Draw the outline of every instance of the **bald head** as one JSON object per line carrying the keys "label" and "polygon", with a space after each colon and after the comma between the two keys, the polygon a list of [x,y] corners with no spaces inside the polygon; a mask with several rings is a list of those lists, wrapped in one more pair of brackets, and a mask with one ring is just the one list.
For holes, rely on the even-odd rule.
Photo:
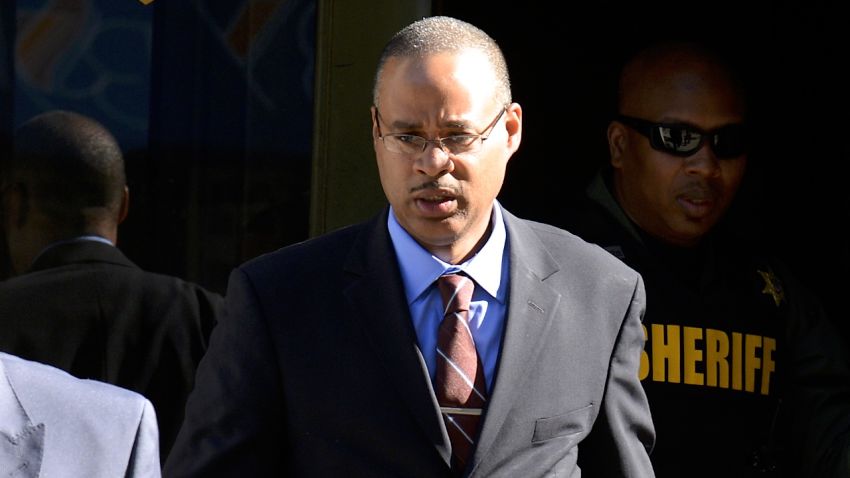
{"label": "bald head", "polygon": [[[655,119],[673,105],[685,103],[692,109],[702,109],[721,102],[743,114],[746,108],[742,84],[727,61],[715,51],[699,44],[680,42],[655,44],[639,52],[624,65],[619,79],[618,100],[618,113],[633,116]],[[694,104],[694,98],[701,91],[712,91],[709,104]]]}
{"label": "bald head", "polygon": [[444,53],[457,53],[468,49],[477,50],[483,53],[494,72],[497,79],[496,99],[499,104],[506,105],[512,102],[508,69],[503,53],[495,41],[483,31],[473,25],[451,17],[436,16],[422,19],[409,25],[396,33],[386,45],[379,59],[373,90],[373,104],[380,108],[379,86],[386,61],[391,58],[417,58]]}
{"label": "bald head", "polygon": [[7,184],[19,183],[26,186],[28,197],[39,210],[58,224],[83,232],[86,222],[106,220],[115,216],[120,207],[126,183],[123,157],[118,143],[106,128],[96,121],[83,115],[67,111],[50,111],[36,116],[24,123],[14,133],[14,156],[2,173]]}

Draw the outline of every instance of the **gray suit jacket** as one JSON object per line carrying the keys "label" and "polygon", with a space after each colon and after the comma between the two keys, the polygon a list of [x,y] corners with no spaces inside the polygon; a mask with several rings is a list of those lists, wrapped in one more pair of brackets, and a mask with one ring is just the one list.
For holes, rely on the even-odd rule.
{"label": "gray suit jacket", "polygon": [[[449,477],[450,444],[414,332],[397,263],[387,231],[387,211],[372,220],[255,259],[232,272],[227,295],[227,316],[214,331],[188,403],[186,419],[164,470],[165,477],[264,476]],[[641,277],[614,257],[564,231],[505,214],[510,252],[510,286],[505,330],[491,396],[468,475],[478,477],[580,477],[579,446],[605,449],[603,462],[582,463],[586,477],[653,477],[647,452],[655,439],[648,406],[637,376],[643,337],[640,321],[645,304]]]}
{"label": "gray suit jacket", "polygon": [[57,478],[115,478],[120,477],[155,478],[160,476],[157,427],[151,403],[138,394],[100,382],[78,379],[56,368],[0,353],[0,476],[22,478],[46,477]]}

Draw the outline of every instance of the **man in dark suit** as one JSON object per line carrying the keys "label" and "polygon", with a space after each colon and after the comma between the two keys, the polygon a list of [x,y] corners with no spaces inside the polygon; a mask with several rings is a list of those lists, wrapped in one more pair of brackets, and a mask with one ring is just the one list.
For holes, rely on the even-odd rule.
{"label": "man in dark suit", "polygon": [[2,198],[4,227],[12,266],[17,276],[0,283],[0,350],[66,370],[76,376],[104,381],[141,393],[154,403],[159,421],[162,455],[166,455],[182,420],[185,400],[193,386],[195,369],[206,348],[207,339],[224,302],[220,296],[177,278],[141,271],[116,246],[118,225],[128,213],[128,197],[121,149],[109,132],[94,120],[72,112],[54,111],[41,114],[20,126],[15,134],[15,155],[2,163]]}
{"label": "man in dark suit", "polygon": [[511,100],[507,67],[496,43],[476,27],[449,17],[431,17],[409,25],[390,40],[379,62],[372,112],[372,135],[381,181],[390,206],[372,220],[254,259],[233,272],[228,287],[226,317],[215,330],[188,403],[186,419],[163,474],[170,477],[253,476],[477,476],[579,476],[579,448],[604,449],[604,459],[583,464],[586,476],[653,477],[647,453],[655,437],[646,401],[637,379],[644,295],[641,277],[612,257],[561,229],[516,218],[496,202],[508,161],[521,142],[522,108]]}

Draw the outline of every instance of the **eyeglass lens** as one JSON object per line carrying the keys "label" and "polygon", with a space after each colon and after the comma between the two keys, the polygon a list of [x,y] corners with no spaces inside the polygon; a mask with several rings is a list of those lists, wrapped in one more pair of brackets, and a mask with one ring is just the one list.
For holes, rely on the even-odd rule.
{"label": "eyeglass lens", "polygon": [[449,136],[444,138],[428,139],[419,136],[411,135],[390,134],[382,136],[385,144],[391,151],[409,154],[416,154],[420,153],[426,149],[428,143],[433,143],[436,147],[452,154],[460,154],[474,151],[480,146],[481,138],[477,135],[461,135]]}

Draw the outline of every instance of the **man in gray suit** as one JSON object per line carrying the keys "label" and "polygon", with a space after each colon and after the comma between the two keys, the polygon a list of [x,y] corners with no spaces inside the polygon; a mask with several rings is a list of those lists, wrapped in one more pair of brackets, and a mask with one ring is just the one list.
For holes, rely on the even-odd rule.
{"label": "man in gray suit", "polygon": [[[510,157],[521,144],[522,108],[512,101],[507,68],[500,49],[490,37],[472,25],[447,17],[431,17],[409,25],[390,40],[378,64],[372,111],[372,135],[382,185],[391,206],[371,220],[252,260],[232,273],[226,298],[227,316],[214,331],[187,406],[186,418],[164,470],[164,476],[359,476],[380,477],[493,476],[516,477],[557,476],[653,477],[648,452],[655,437],[646,400],[637,378],[643,331],[644,290],[640,276],[604,251],[554,227],[515,218],[496,201]],[[580,449],[598,449],[603,459],[578,463]],[[442,283],[457,287],[443,294]]]}
{"label": "man in gray suit", "polygon": [[56,368],[0,353],[0,475],[20,478],[57,477],[114,478],[120,477],[155,478],[161,476],[156,418],[151,403],[139,394],[100,382],[78,379]]}

